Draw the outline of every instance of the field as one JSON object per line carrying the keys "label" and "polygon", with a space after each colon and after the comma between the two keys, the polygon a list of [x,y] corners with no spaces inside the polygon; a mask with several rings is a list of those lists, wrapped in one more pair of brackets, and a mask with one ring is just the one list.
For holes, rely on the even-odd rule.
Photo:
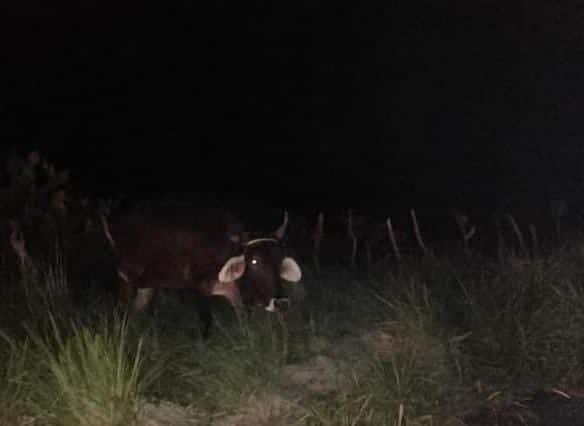
{"label": "field", "polygon": [[77,221],[53,219],[64,212],[57,196],[47,208],[32,209],[46,199],[39,196],[19,204],[18,197],[11,198],[20,219],[19,228],[7,226],[0,294],[0,425],[419,425],[534,425],[577,424],[581,422],[584,372],[584,327],[583,248],[577,235],[535,249],[520,238],[492,256],[473,250],[470,238],[440,249],[428,244],[395,257],[388,242],[388,255],[366,268],[346,261],[315,263],[310,256],[302,256],[303,282],[289,286],[292,308],[282,315],[259,311],[239,318],[222,299],[212,300],[216,320],[209,339],[201,338],[198,315],[188,292],[168,291],[159,295],[149,312],[131,318],[112,295],[110,262],[103,247],[86,242],[99,234],[99,227],[84,222],[82,237],[71,229]]}

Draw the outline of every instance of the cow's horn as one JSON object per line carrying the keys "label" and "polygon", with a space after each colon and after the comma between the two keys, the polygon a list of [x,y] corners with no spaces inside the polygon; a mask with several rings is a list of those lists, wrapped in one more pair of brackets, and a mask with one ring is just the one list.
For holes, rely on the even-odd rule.
{"label": "cow's horn", "polygon": [[286,210],[284,213],[284,218],[283,222],[280,226],[275,232],[274,234],[276,238],[280,240],[284,237],[288,223],[288,213]]}

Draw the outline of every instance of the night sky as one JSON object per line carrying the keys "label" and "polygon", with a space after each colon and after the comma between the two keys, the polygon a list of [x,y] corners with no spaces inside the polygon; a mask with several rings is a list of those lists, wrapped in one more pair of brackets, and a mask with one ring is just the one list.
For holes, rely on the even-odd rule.
{"label": "night sky", "polygon": [[317,0],[292,2],[176,1],[149,6],[145,3],[88,0],[68,3],[16,2],[0,6],[1,69],[0,134],[4,152],[38,149],[58,165],[67,168],[86,190],[99,195],[124,194],[139,198],[174,195],[204,199],[242,199],[283,206],[486,206],[544,203],[553,198],[578,203],[584,198],[584,3],[540,1],[353,2],[354,6]]}

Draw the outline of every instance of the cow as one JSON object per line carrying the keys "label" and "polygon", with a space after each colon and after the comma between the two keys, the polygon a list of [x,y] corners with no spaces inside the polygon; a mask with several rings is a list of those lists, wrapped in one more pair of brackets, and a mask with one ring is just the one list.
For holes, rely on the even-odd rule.
{"label": "cow", "polygon": [[223,296],[240,314],[243,308],[262,307],[271,313],[285,309],[289,303],[284,291],[282,280],[295,283],[302,279],[302,271],[296,260],[288,256],[282,242],[288,222],[288,213],[284,212],[284,222],[273,232],[266,235],[251,234],[245,231],[241,222],[229,212],[219,210],[194,213],[190,209],[146,208],[128,212],[110,222],[102,215],[103,230],[116,257],[120,296],[129,306],[132,313],[142,312],[151,302],[157,288],[193,289],[197,296],[198,308],[203,324],[203,337],[208,336],[212,321],[208,297]]}

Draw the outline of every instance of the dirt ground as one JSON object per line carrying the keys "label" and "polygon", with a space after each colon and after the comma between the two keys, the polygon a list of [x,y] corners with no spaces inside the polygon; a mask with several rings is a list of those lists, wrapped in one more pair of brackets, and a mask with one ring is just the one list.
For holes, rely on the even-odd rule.
{"label": "dirt ground", "polygon": [[[219,426],[264,426],[273,425],[277,426],[296,425],[296,416],[298,408],[294,403],[278,395],[265,395],[261,396],[252,396],[241,408],[240,412],[213,420],[203,418],[195,412],[184,407],[167,402],[146,405],[139,419],[139,426],[186,426],[208,424]],[[464,420],[467,426],[584,426],[584,399],[579,397],[568,399],[549,396],[545,400],[541,399],[525,404],[525,408],[517,407],[509,407],[477,413]]]}
{"label": "dirt ground", "polygon": [[[396,347],[396,343],[390,335],[380,331],[372,331],[359,335],[347,336],[334,344],[326,339],[315,339],[311,344],[312,352],[316,354],[303,362],[288,365],[281,370],[284,381],[292,387],[314,395],[325,395],[341,391],[351,384],[342,371],[348,371],[348,363],[354,369],[359,358],[359,352],[366,348],[381,357],[388,357]],[[156,404],[148,402],[140,413],[138,426],[178,426],[201,425],[228,426],[282,426],[297,425],[303,410],[302,406],[287,393],[272,389],[268,392],[251,395],[241,402],[241,406],[233,413],[218,413],[216,419],[209,419],[207,414],[198,412],[193,408],[184,407],[165,401]],[[464,420],[467,426],[584,426],[584,391],[573,389],[552,388],[547,390],[536,390],[525,392],[522,396],[506,400],[489,402],[484,408],[467,416]]]}

